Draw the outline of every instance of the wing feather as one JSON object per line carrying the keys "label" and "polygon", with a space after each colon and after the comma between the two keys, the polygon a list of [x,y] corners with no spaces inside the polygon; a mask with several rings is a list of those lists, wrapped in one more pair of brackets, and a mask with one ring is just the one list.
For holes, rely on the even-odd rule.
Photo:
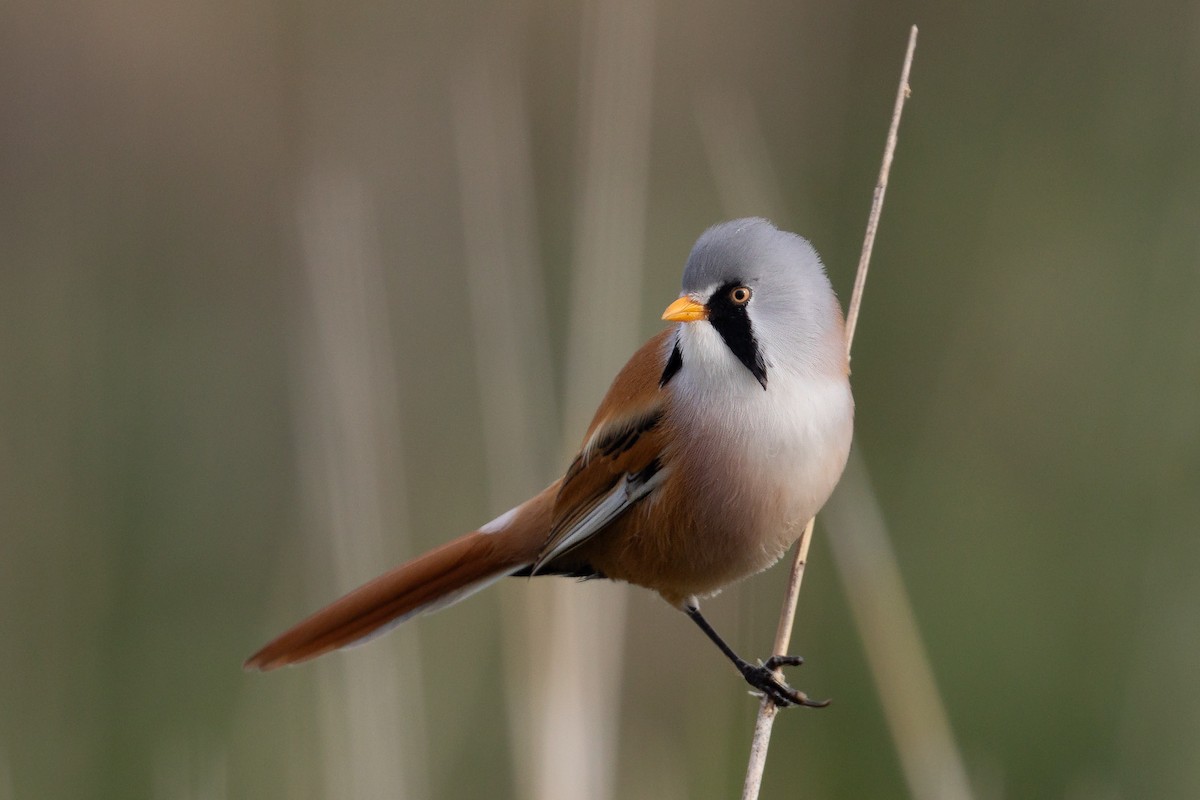
{"label": "wing feather", "polygon": [[602,532],[616,519],[655,491],[670,473],[669,455],[663,451],[671,436],[665,394],[658,382],[670,350],[669,329],[645,344],[617,377],[597,412],[579,453],[566,473],[555,501],[551,530],[531,571],[535,574],[551,561],[561,558]]}

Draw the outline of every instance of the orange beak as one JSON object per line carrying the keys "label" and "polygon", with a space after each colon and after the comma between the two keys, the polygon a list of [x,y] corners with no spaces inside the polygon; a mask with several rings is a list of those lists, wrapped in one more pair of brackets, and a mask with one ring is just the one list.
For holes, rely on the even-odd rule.
{"label": "orange beak", "polygon": [[685,295],[680,297],[668,306],[662,316],[662,320],[676,322],[692,322],[708,319],[708,312],[707,308]]}

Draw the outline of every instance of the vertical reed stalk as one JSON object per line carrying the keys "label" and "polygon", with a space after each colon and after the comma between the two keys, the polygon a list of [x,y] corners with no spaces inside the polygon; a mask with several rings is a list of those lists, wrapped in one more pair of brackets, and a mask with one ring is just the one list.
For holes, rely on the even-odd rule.
{"label": "vertical reed stalk", "polygon": [[[454,128],[471,324],[483,420],[483,441],[489,505],[496,514],[540,489],[550,480],[551,464],[556,462],[559,440],[546,297],[538,254],[534,204],[535,193],[526,108],[516,63],[491,37],[480,38],[453,85]],[[536,776],[546,771],[544,750],[533,746],[537,732],[555,724],[543,694],[546,681],[544,660],[537,655],[552,646],[538,618],[550,602],[550,581],[535,581],[501,601],[508,712],[513,749],[515,796],[538,799]]]}
{"label": "vertical reed stalk", "polygon": [[[580,91],[580,191],[575,211],[573,268],[567,340],[563,432],[564,450],[572,454],[611,378],[638,344],[639,298],[643,279],[656,4],[639,0],[586,4]],[[613,796],[626,607],[624,589],[585,590],[555,582],[547,690],[556,721],[554,731],[544,730],[547,772],[540,777],[541,797],[605,800]]]}
{"label": "vertical reed stalk", "polygon": [[[395,412],[399,402],[382,267],[376,251],[373,221],[365,185],[359,173],[325,164],[315,166],[300,197],[299,226],[312,318],[299,342],[298,445],[307,516],[319,520],[321,546],[313,548],[325,573],[330,555],[339,588],[350,587],[393,558],[389,545],[404,539],[403,476],[399,461],[400,431]],[[396,672],[420,686],[417,629],[410,629],[353,659],[333,659],[319,665],[324,777],[328,796],[373,797],[399,794],[415,798],[428,795],[424,765],[425,719],[420,692],[400,693]]]}
{"label": "vertical reed stalk", "polygon": [[851,612],[860,635],[910,796],[916,800],[971,800],[972,790],[921,639],[882,514],[860,454],[851,455],[840,489],[822,511],[835,567],[846,590]]}

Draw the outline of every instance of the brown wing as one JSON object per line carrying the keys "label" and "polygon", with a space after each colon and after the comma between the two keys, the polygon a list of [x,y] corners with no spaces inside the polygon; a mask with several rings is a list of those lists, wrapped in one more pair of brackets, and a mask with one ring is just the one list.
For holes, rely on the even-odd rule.
{"label": "brown wing", "polygon": [[670,439],[664,396],[659,384],[667,359],[668,329],[645,344],[630,360],[618,375],[598,410],[580,452],[566,473],[554,505],[552,528],[531,571],[536,574],[545,564],[566,554],[602,531],[614,520],[657,488],[669,473],[669,465],[664,457],[664,445]]}

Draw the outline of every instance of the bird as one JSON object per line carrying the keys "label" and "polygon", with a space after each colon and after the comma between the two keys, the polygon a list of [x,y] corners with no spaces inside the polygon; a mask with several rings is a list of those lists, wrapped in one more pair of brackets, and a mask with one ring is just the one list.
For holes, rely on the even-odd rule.
{"label": "bird", "polygon": [[688,616],[725,655],[749,685],[780,707],[826,705],[791,687],[776,670],[804,663],[800,656],[778,655],[753,663],[736,654],[700,612],[700,601],[776,563],[833,492],[846,464],[852,438],[854,412],[844,318],[821,259],[809,241],[758,217],[716,223],[697,239],[684,266],[681,293],[661,315],[671,325],[647,341],[620,370],[600,404],[566,473],[538,494],[478,528],[381,575],[296,624],[246,659],[245,669],[267,671],[368,641],[415,617],[442,609],[508,576],[560,576],[618,581],[648,588]]}

